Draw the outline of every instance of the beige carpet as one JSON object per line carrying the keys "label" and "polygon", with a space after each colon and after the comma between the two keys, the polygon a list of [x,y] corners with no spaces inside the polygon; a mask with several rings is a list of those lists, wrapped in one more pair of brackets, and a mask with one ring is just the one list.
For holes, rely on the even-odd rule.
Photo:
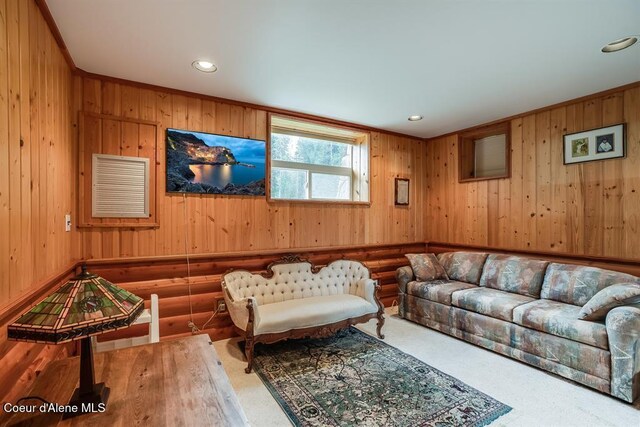
{"label": "beige carpet", "polygon": [[[387,309],[387,321],[384,328],[385,342],[464,382],[513,408],[511,412],[499,418],[490,426],[640,426],[640,401],[633,406],[526,365],[397,317],[395,309]],[[255,373],[244,374],[245,360],[237,344],[238,339],[215,341],[215,347],[248,418],[254,427],[277,427],[290,425],[289,420]],[[375,336],[375,320],[359,327],[364,331]]]}

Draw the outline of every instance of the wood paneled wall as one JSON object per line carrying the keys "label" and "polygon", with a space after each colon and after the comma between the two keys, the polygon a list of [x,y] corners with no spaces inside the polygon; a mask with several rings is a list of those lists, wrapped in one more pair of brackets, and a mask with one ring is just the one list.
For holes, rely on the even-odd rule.
{"label": "wood paneled wall", "polygon": [[64,216],[68,213],[75,214],[76,194],[76,156],[71,111],[71,72],[59,48],[37,6],[32,0],[0,0],[0,319],[0,401],[13,398],[8,387],[28,383],[34,376],[37,369],[61,351],[60,347],[6,341],[6,324],[14,319],[5,319],[7,311],[37,291],[50,278],[67,269],[81,254],[79,234],[76,230],[65,232]]}
{"label": "wood paneled wall", "polygon": [[0,308],[31,289],[32,285],[68,266],[72,260],[80,256],[76,231],[65,232],[64,215],[75,212],[76,195],[74,134],[71,122],[71,73],[34,1],[2,0],[0,4],[1,23],[0,34],[0,237]]}
{"label": "wood paneled wall", "polygon": [[[640,84],[614,93],[537,112],[511,120],[512,178],[458,184],[458,134],[428,140],[427,147],[426,239],[430,241],[488,246],[496,248],[524,249],[636,259],[640,257],[640,96]],[[563,134],[616,124],[627,122],[627,158],[563,166]]]}
{"label": "wood paneled wall", "polygon": [[[165,162],[164,133],[168,127],[258,139],[267,139],[267,111],[217,102],[201,97],[183,95],[105,80],[77,76],[74,83],[74,94],[80,108],[85,111],[161,122],[157,187],[159,228],[144,230],[119,229],[82,230],[83,252],[86,258],[118,258],[123,257],[184,254],[187,243],[191,253],[219,253],[233,251],[355,245],[420,241],[424,239],[423,215],[425,180],[424,141],[377,132],[371,133],[371,206],[336,204],[313,204],[278,202],[267,203],[265,198],[169,194],[165,193]],[[411,178],[411,203],[409,207],[394,207],[394,176]]]}
{"label": "wood paneled wall", "polygon": [[[157,156],[160,154],[157,149],[158,134],[157,123],[149,121],[98,114],[81,112],[78,118],[79,126],[78,135],[78,223],[80,227],[122,227],[126,225],[132,228],[156,226],[156,191],[150,191],[148,196],[149,218],[92,218],[93,184],[92,155],[97,154],[148,158],[149,162],[149,182],[156,183]],[[151,190],[156,190],[154,185]]]}

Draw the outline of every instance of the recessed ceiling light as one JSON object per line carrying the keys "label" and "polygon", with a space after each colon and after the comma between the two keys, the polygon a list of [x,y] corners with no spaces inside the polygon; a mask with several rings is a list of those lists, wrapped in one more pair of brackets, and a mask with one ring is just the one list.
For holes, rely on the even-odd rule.
{"label": "recessed ceiling light", "polygon": [[409,122],[410,121],[419,121],[423,119],[423,116],[419,115],[412,115],[408,117]]}
{"label": "recessed ceiling light", "polygon": [[622,50],[631,46],[637,42],[637,37],[627,37],[612,42],[607,44],[600,50],[604,53],[609,53],[616,52]]}
{"label": "recessed ceiling light", "polygon": [[197,60],[192,63],[193,67],[198,70],[202,72],[211,73],[217,71],[217,68],[212,62],[204,60]]}

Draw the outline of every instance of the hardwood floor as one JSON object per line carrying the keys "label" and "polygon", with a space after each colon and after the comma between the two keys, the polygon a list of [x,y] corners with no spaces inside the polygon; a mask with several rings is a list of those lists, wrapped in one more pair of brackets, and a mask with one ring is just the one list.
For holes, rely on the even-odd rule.
{"label": "hardwood floor", "polygon": [[[248,421],[230,384],[221,361],[206,334],[191,337],[94,354],[96,382],[103,382],[111,389],[105,412],[81,415],[67,420],[61,420],[62,414],[48,413],[23,414],[10,419],[9,424],[19,423],[32,426],[62,425],[67,426],[123,426],[137,423],[159,426],[248,426]],[[75,357],[51,363],[39,376],[29,394],[39,396],[48,401],[66,405],[78,383],[79,373],[79,358]]]}

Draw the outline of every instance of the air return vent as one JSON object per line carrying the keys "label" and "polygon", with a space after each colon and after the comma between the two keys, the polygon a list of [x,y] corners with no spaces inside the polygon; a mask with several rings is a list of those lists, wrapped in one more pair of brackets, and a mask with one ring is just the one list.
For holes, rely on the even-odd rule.
{"label": "air return vent", "polygon": [[149,218],[149,159],[144,158],[97,154],[93,154],[92,163],[93,174],[92,179],[92,216],[100,218]]}

